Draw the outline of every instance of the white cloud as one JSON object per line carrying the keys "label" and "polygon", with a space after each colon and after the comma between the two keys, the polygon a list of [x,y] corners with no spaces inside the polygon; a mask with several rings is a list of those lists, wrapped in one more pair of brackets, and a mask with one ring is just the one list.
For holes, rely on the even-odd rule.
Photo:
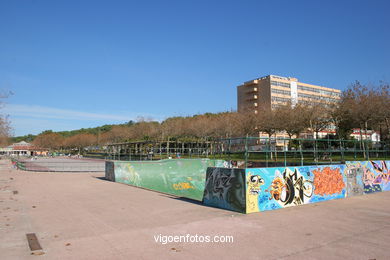
{"label": "white cloud", "polygon": [[161,120],[161,116],[122,111],[120,111],[116,114],[98,113],[94,113],[72,110],[63,109],[34,105],[8,104],[1,108],[1,114],[8,114],[10,117],[11,125],[14,130],[14,134],[17,136],[28,134],[37,134],[45,130],[62,131],[72,130],[84,128],[94,127],[105,124],[114,124],[123,123],[136,119],[141,116],[145,118],[152,118],[155,120]]}
{"label": "white cloud", "polygon": [[4,114],[8,114],[12,117],[16,116],[21,117],[28,117],[54,119],[80,120],[87,120],[94,121],[98,120],[117,121],[129,121],[132,116],[97,113],[93,113],[62,109],[33,105],[8,104],[2,109]]}

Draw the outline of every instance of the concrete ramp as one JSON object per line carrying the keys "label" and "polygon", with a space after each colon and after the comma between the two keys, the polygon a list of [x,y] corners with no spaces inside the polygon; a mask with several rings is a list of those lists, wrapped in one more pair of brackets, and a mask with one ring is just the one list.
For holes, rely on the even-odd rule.
{"label": "concrete ramp", "polygon": [[208,167],[223,167],[226,163],[222,160],[200,159],[168,159],[170,160],[150,161],[106,161],[106,178],[112,181],[118,182],[166,193],[181,197],[202,201],[204,191],[205,187],[206,173]]}

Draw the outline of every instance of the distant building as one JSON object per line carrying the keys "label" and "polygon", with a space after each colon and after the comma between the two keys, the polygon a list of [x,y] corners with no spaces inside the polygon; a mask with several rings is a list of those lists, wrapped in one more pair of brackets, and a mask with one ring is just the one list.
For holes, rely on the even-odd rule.
{"label": "distant building", "polygon": [[273,109],[280,105],[290,102],[294,105],[301,102],[312,103],[326,103],[337,102],[340,98],[341,90],[320,86],[299,82],[297,78],[276,76],[274,75],[269,75],[263,77],[248,81],[237,87],[237,100],[238,112],[251,112],[258,113],[260,108],[268,108]]}
{"label": "distant building", "polygon": [[9,146],[4,148],[0,148],[0,155],[15,156],[30,156],[41,155],[45,155],[49,154],[47,149],[38,148],[31,144],[24,141],[22,141],[18,143],[15,143]]}
{"label": "distant building", "polygon": [[360,141],[361,139],[364,140],[369,140],[375,142],[379,142],[380,140],[380,135],[378,132],[371,130],[367,130],[367,133],[364,129],[360,134],[360,129],[353,129],[353,131],[351,135],[350,136]]}

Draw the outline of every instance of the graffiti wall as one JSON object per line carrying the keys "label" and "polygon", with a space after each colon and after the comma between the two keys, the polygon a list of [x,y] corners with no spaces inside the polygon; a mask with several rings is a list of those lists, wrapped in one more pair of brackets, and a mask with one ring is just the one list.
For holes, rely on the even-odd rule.
{"label": "graffiti wall", "polygon": [[106,165],[106,178],[110,180],[135,186],[149,189],[195,200],[202,201],[204,191],[205,187],[206,173],[208,167],[223,167],[225,162],[221,160],[199,159],[169,159],[171,160],[151,161],[113,161]]}
{"label": "graffiti wall", "polygon": [[227,209],[244,213],[246,212],[245,185],[245,169],[225,168],[219,168],[211,167],[207,169],[206,181],[204,193],[203,202],[205,205],[217,207]]}
{"label": "graffiti wall", "polygon": [[105,164],[105,178],[108,180],[115,182],[114,166],[114,162],[112,161],[106,161]]}
{"label": "graffiti wall", "polygon": [[256,212],[276,209],[334,199],[343,198],[346,194],[346,189],[345,178],[343,175],[345,165],[332,165],[330,166],[312,166],[298,167],[276,168],[260,168],[246,169],[246,200],[247,206],[246,213]]}
{"label": "graffiti wall", "polygon": [[[367,194],[375,192],[387,191],[390,190],[390,174],[389,170],[390,166],[390,161],[351,161],[345,163],[349,174],[356,175],[355,179],[352,177],[352,184],[356,186],[360,186],[359,194],[363,193]],[[353,183],[358,183],[356,185]]]}
{"label": "graffiti wall", "polygon": [[106,162],[106,178],[110,180],[201,201],[207,205],[245,213],[265,211],[311,203],[390,190],[390,161],[351,161],[341,165],[307,166],[295,167],[255,168],[238,169],[233,167],[223,160],[195,159],[178,159],[147,162],[134,162],[112,161]]}

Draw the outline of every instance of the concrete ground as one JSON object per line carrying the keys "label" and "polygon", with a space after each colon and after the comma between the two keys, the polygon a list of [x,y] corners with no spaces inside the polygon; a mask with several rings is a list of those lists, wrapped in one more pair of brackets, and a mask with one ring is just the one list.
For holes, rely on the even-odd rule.
{"label": "concrete ground", "polygon": [[[50,173],[28,172],[12,169],[9,161],[0,160],[0,259],[177,259],[370,259],[390,259],[390,192],[386,192],[271,211],[246,215],[204,206],[194,202],[183,200],[163,194],[103,180],[103,173]],[[222,235],[233,236],[234,243],[156,243],[154,237],[166,235]],[[36,233],[43,250],[32,255],[26,239],[26,233]]]}

